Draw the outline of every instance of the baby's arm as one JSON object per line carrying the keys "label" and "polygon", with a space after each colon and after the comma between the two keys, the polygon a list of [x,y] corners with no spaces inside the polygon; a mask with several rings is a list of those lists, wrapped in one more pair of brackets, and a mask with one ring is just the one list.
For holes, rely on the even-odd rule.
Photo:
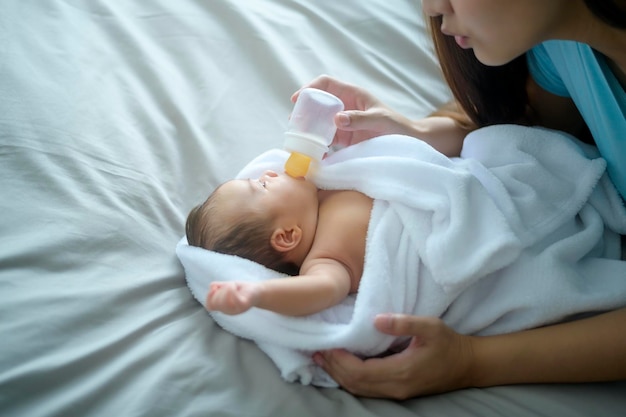
{"label": "baby's arm", "polygon": [[323,310],[340,302],[349,294],[351,285],[350,276],[346,268],[341,263],[331,259],[318,259],[308,265],[306,274],[294,277],[272,279],[256,282],[216,282],[212,283],[206,302],[206,309],[220,311],[227,314],[240,314],[253,307],[270,310],[284,315],[297,316],[309,315]]}

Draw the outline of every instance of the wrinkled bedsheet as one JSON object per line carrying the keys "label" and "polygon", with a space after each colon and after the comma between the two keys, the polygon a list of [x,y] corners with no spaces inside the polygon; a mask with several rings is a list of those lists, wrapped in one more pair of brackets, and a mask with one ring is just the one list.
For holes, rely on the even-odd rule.
{"label": "wrinkled bedsheet", "polygon": [[324,72],[367,87],[390,106],[413,118],[424,116],[449,98],[428,41],[418,1],[388,0],[317,2],[301,0],[155,0],[151,1],[59,0],[33,1],[3,0],[0,8],[0,415],[9,417],[66,416],[389,416],[558,416],[621,415],[626,405],[626,387],[623,383],[539,386],[515,386],[468,390],[402,402],[356,398],[338,389],[320,389],[285,383],[271,362],[255,345],[221,330],[189,293],[174,249],[183,232],[187,211],[219,183],[234,176],[252,157],[281,144],[291,106],[289,97],[297,87]]}

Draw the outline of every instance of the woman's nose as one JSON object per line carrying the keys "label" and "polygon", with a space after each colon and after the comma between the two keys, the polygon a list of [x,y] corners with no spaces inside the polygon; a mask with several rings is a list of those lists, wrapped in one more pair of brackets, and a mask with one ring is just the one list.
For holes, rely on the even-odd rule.
{"label": "woman's nose", "polygon": [[450,4],[449,0],[422,0],[422,8],[425,15],[430,17],[434,17],[442,15],[449,14],[452,12],[452,8]]}

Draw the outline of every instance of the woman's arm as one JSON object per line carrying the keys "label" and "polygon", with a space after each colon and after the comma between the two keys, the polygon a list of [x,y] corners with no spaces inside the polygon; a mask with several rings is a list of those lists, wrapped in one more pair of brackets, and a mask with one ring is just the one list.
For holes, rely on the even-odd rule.
{"label": "woman's arm", "polygon": [[240,314],[254,307],[270,310],[284,315],[299,316],[312,314],[323,310],[338,303],[348,295],[350,290],[350,279],[349,275],[343,266],[335,261],[329,259],[319,261],[316,265],[308,270],[306,275],[286,278],[279,278],[256,282],[212,282],[205,305],[208,310],[216,310],[228,314]]}
{"label": "woman's arm", "polygon": [[565,383],[602,381],[626,379],[626,308],[585,319],[501,336],[473,338],[473,358],[469,381],[471,386],[490,386],[517,383]]}
{"label": "woman's arm", "polygon": [[353,394],[362,396],[401,399],[467,388],[526,383],[566,383],[619,380],[626,378],[626,308],[584,319],[505,335],[480,337],[460,335],[445,325],[440,319],[405,315],[382,315],[376,318],[375,325],[382,332],[393,335],[412,337],[410,345],[403,351],[386,357],[362,360],[343,350],[336,350],[317,353],[314,358],[340,385]]}
{"label": "woman's arm", "polygon": [[[442,153],[448,156],[459,156],[464,138],[471,128],[464,122],[467,118],[452,104],[434,113],[432,117],[416,120],[410,120],[387,106],[366,90],[357,86],[336,79],[326,75],[322,75],[301,88],[311,87],[324,90],[338,97],[344,102],[345,110],[335,115],[335,123],[337,127],[337,132],[333,144],[341,146],[348,146],[378,136],[388,134],[401,134],[415,137],[424,141]],[[292,101],[296,102],[300,89],[292,95]]]}

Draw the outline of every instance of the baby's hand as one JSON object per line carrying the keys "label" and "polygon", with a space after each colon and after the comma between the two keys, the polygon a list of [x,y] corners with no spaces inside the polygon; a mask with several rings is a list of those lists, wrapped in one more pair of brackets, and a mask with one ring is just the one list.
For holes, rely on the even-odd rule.
{"label": "baby's hand", "polygon": [[210,286],[210,290],[205,303],[207,309],[218,311],[231,315],[240,314],[248,310],[255,305],[257,292],[257,287],[254,283],[246,282],[213,282]]}

